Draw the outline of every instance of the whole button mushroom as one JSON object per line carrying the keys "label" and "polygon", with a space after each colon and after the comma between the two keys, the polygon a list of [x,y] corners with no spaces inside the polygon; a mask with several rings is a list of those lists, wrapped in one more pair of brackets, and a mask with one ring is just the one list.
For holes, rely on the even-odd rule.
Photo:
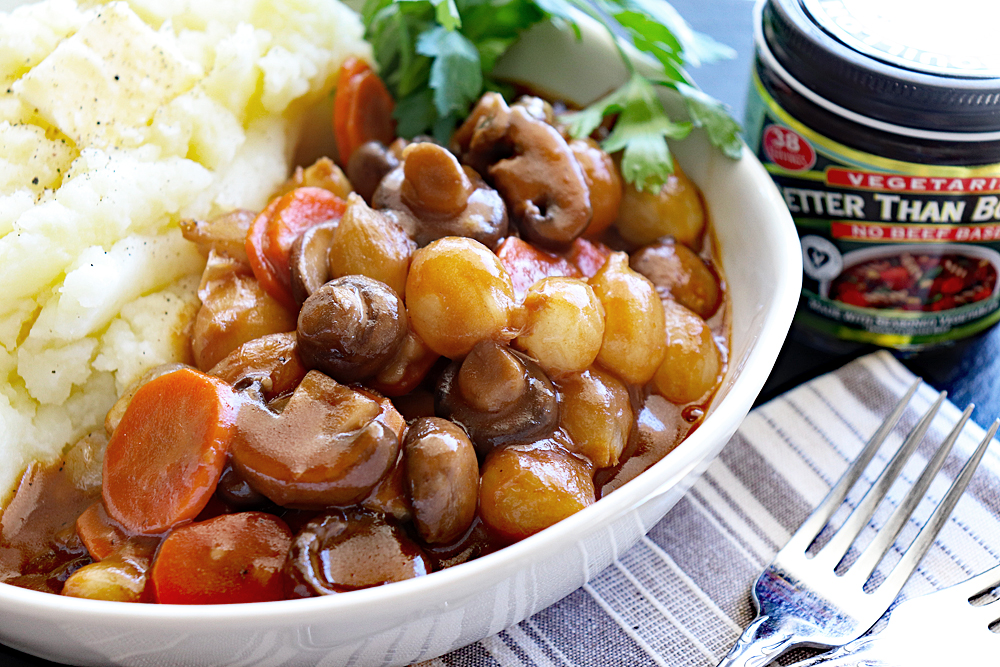
{"label": "whole button mushroom", "polygon": [[468,530],[475,518],[478,495],[479,471],[476,453],[469,438],[463,430],[448,420],[433,417],[419,419],[409,425],[403,446],[406,479],[412,504],[415,524],[422,539],[428,543],[445,544],[455,540]]}
{"label": "whole button mushroom", "polygon": [[454,137],[464,162],[486,173],[505,201],[523,236],[531,242],[550,248],[564,248],[587,229],[593,214],[585,173],[565,139],[552,125],[536,117],[530,106],[520,104],[508,107],[497,93],[486,93]]}
{"label": "whole button mushroom", "polygon": [[493,341],[483,341],[475,346],[462,362],[454,362],[445,369],[439,379],[435,402],[436,413],[461,425],[468,433],[480,457],[486,456],[493,449],[511,443],[530,442],[551,432],[558,421],[558,402],[555,388],[542,369],[530,358]]}
{"label": "whole button mushroom", "polygon": [[371,141],[361,145],[352,153],[347,165],[347,176],[355,191],[364,198],[366,202],[371,203],[375,192],[384,177],[399,165],[399,161],[393,151],[378,141]]}
{"label": "whole button mushroom", "polygon": [[349,383],[358,381],[374,375],[392,359],[407,333],[407,318],[403,303],[394,290],[379,281],[360,275],[349,275],[328,282],[306,299],[299,313],[297,330],[299,355],[306,367],[322,371],[339,382]]}
{"label": "whole button mushroom", "polygon": [[401,165],[385,176],[372,198],[374,208],[381,210],[403,228],[418,245],[422,247],[437,239],[449,236],[460,236],[474,239],[493,249],[508,232],[507,212],[500,194],[488,186],[473,169],[463,167],[448,149],[428,141],[409,144],[403,151]]}
{"label": "whole button mushroom", "polygon": [[672,239],[664,239],[643,248],[632,254],[630,258],[630,267],[651,281],[663,299],[671,299],[705,319],[711,317],[716,311],[721,301],[722,292],[717,275],[701,257],[685,245],[677,243]]}
{"label": "whole button mushroom", "polygon": [[284,569],[286,591],[293,596],[302,598],[346,592],[404,580],[428,574],[431,568],[426,556],[398,525],[379,515],[357,510],[332,511],[306,524],[293,540]]}
{"label": "whole button mushroom", "polygon": [[256,490],[278,504],[287,507],[347,506],[365,500],[396,462],[404,421],[387,400],[379,400],[338,383],[317,371],[310,371],[296,389],[281,414],[275,414],[262,404],[247,402],[240,409],[230,453],[233,468]]}

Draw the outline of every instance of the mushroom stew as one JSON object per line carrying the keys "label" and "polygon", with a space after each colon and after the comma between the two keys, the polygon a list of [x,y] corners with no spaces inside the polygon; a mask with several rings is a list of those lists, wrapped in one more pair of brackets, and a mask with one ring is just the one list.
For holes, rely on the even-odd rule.
{"label": "mushroom stew", "polygon": [[212,220],[185,221],[182,231],[208,258],[198,293],[202,303],[190,329],[190,362],[152,369],[108,413],[104,430],[78,442],[56,466],[31,465],[0,523],[0,582],[59,594],[117,601],[197,604],[263,601],[340,593],[417,577],[473,559],[541,531],[611,492],[663,457],[699,424],[726,371],[728,306],[701,195],[678,167],[659,193],[641,192],[622,182],[616,160],[593,141],[569,140],[549,102],[530,96],[511,104],[491,92],[483,97],[448,145],[395,138],[390,114],[373,114],[390,127],[352,128],[352,148],[297,172],[261,212],[236,211]]}

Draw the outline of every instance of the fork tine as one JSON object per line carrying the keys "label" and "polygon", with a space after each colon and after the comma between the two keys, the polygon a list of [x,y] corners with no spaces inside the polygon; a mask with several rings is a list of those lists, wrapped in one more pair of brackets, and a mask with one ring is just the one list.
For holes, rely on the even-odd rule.
{"label": "fork tine", "polygon": [[855,563],[851,567],[852,576],[861,577],[865,582],[887,552],[923,497],[934,478],[943,465],[954,444],[972,413],[974,407],[971,403],[965,410],[959,420],[938,449],[934,456],[925,466],[921,474],[901,504],[896,509]]}
{"label": "fork tine", "polygon": [[964,466],[944,497],[891,572],[877,590],[880,595],[883,589],[892,592],[893,597],[901,588],[919,562],[934,542],[938,533],[950,516],[952,511],[971,479],[986,450],[1000,426],[1000,419],[994,421],[986,435]]}
{"label": "fork tine", "polygon": [[[858,535],[874,514],[876,508],[898,477],[901,470],[923,439],[931,423],[945,400],[946,392],[940,392],[936,401],[913,428],[892,458],[841,527],[824,547],[821,553],[835,566],[843,557]],[[922,493],[917,499],[922,498]]]}
{"label": "fork tine", "polygon": [[997,565],[982,573],[953,586],[950,589],[970,600],[989,591],[994,588],[1000,586],[1000,565]]}
{"label": "fork tine", "polygon": [[805,551],[817,536],[842,503],[850,489],[858,479],[886,438],[898,422],[908,403],[922,382],[919,377],[908,390],[889,415],[874,434],[855,460],[847,469],[822,502],[807,518],[793,536],[785,547]]}

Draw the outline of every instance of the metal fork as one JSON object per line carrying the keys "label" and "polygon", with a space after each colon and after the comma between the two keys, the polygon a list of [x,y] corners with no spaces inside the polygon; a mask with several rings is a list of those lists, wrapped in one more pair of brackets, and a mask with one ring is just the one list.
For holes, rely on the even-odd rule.
{"label": "metal fork", "polygon": [[902,602],[889,613],[886,626],[876,634],[867,635],[846,645],[802,662],[795,663],[793,667],[859,667],[940,667],[944,665],[994,665],[1000,649],[1000,565],[959,584]]}
{"label": "metal fork", "polygon": [[856,460],[758,578],[753,593],[757,614],[718,667],[763,667],[791,648],[802,646],[825,648],[839,647],[860,637],[883,615],[932,543],[970,480],[1000,422],[995,422],[904,554],[877,587],[864,587],[926,492],[970,416],[973,406],[968,406],[898,508],[846,572],[836,569],[924,436],[946,395],[943,391],[931,408],[925,413],[845,522],[814,555],[807,551],[831,519],[895,425],[921,382],[917,380],[875,433]]}

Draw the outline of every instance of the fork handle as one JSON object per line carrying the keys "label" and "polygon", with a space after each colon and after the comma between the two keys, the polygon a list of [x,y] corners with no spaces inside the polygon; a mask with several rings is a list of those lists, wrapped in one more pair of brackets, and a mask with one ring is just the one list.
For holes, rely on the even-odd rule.
{"label": "fork handle", "polygon": [[753,622],[749,624],[726,656],[717,667],[762,667],[769,664],[780,655],[797,644],[799,635],[791,624],[769,616],[759,615]]}

